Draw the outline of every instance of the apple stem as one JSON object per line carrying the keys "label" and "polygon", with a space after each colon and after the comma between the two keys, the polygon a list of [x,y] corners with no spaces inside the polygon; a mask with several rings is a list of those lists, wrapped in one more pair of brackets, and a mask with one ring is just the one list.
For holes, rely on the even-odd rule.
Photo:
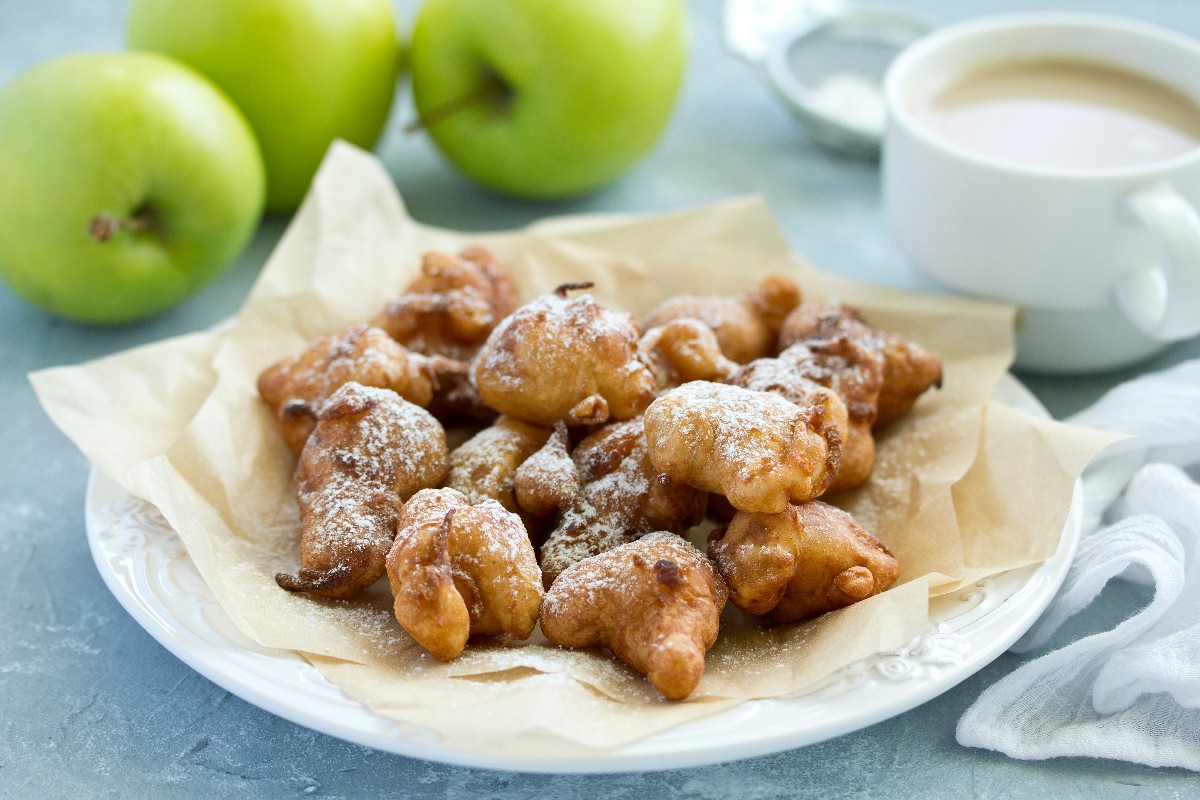
{"label": "apple stem", "polygon": [[127,218],[118,218],[109,212],[101,212],[92,217],[89,221],[88,228],[89,234],[93,240],[99,243],[107,242],[120,231],[131,231],[135,232],[148,230],[152,226],[153,221],[148,211],[142,210]]}
{"label": "apple stem", "polygon": [[510,99],[513,91],[498,75],[490,71],[485,73],[482,85],[464,94],[454,98],[422,115],[405,126],[404,133],[413,133],[426,129],[463,110],[492,101],[500,101]]}

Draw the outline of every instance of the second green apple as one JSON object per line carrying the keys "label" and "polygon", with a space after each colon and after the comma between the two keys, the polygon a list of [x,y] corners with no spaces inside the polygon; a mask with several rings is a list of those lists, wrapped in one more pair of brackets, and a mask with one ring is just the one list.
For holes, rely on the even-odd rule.
{"label": "second green apple", "polygon": [[267,171],[267,210],[290,211],[300,203],[330,143],[337,137],[370,149],[379,137],[392,104],[400,59],[395,13],[389,0],[132,0],[127,23],[127,40],[130,48],[162,51],[191,65],[223,89],[244,113],[259,141]]}
{"label": "second green apple", "polygon": [[414,98],[422,122],[443,152],[466,174],[498,191],[529,198],[550,199],[580,194],[598,188],[624,173],[656,143],[668,122],[684,76],[687,57],[687,22],[682,2],[674,0],[427,0],[418,15],[412,35],[410,61]]}

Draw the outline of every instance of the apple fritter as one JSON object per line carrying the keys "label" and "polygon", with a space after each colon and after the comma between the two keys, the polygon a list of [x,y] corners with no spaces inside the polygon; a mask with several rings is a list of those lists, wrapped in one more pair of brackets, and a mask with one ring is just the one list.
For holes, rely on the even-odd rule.
{"label": "apple fritter", "polygon": [[436,380],[430,360],[403,347],[380,329],[366,325],[357,325],[337,335],[315,339],[303,352],[270,365],[259,376],[256,387],[277,418],[284,441],[294,453],[299,454],[316,425],[317,417],[327,399],[350,380],[363,385],[390,389],[409,401],[423,407],[429,405],[433,396]]}
{"label": "apple fritter", "polygon": [[516,469],[514,483],[516,502],[523,513],[539,519],[544,519],[565,508],[573,501],[579,490],[579,477],[570,453],[569,433],[565,423],[558,422],[552,433],[539,450],[531,455]]}
{"label": "apple fritter", "polygon": [[883,374],[882,359],[850,338],[842,336],[831,339],[814,339],[795,343],[774,358],[758,359],[743,368],[731,378],[730,383],[754,390],[775,392],[803,406],[821,403],[825,394],[833,393],[840,399],[843,409],[825,401],[828,416],[844,433],[837,475],[828,488],[829,492],[843,491],[861,486],[871,474],[875,459],[875,442],[872,432]]}
{"label": "apple fritter", "polygon": [[703,520],[708,494],[661,475],[651,462],[642,417],[608,424],[581,441],[572,452],[580,489],[558,518],[557,523],[541,547],[541,562],[545,582],[548,587],[564,569],[583,559],[612,549],[654,531],[681,533]]}
{"label": "apple fritter", "polygon": [[518,467],[545,444],[552,430],[509,417],[501,416],[494,424],[479,432],[450,453],[449,470],[444,485],[460,492],[473,504],[488,499],[496,500],[507,510],[514,513],[520,511],[515,494],[515,478]]}
{"label": "apple fritter", "polygon": [[801,290],[791,278],[780,274],[772,274],[764,278],[756,287],[737,297],[686,294],[673,296],[651,311],[642,325],[647,331],[677,318],[695,318],[714,331],[725,356],[740,364],[772,354],[784,318],[801,302]]}
{"label": "apple fritter", "polygon": [[384,560],[390,547],[403,501],[421,489],[439,485],[445,475],[448,457],[443,427],[427,412],[391,391],[349,382],[336,391],[320,412],[315,430],[300,455],[295,477],[301,527],[300,568],[297,575],[276,574],[276,582],[285,589],[345,600],[354,596],[384,575]]}
{"label": "apple fritter", "polygon": [[900,568],[886,547],[860,526],[849,513],[819,500],[789,505],[782,513],[772,514],[738,512],[726,528],[713,530],[707,550],[729,587],[731,602],[747,613],[766,616],[773,623],[791,623],[851,604],[884,591],[895,582]]}
{"label": "apple fritter", "polygon": [[644,416],[651,464],[673,481],[724,495],[733,506],[741,511],[781,512],[790,501],[808,500],[823,493],[836,476],[841,452],[845,411],[836,395],[824,389],[807,405],[799,405],[777,394],[699,380],[680,386],[652,402]]}
{"label": "apple fritter", "polygon": [[699,320],[688,317],[680,317],[666,322],[645,332],[638,344],[639,357],[650,368],[655,377],[656,390],[660,393],[690,381],[699,380],[726,382],[740,366],[723,354],[714,331]]}
{"label": "apple fritter", "polygon": [[394,598],[394,612],[398,622],[421,645],[438,659],[448,660],[459,656],[471,636],[507,635],[517,639],[527,639],[535,628],[544,593],[533,547],[519,518],[491,499],[472,505],[463,494],[451,488],[421,490],[408,501],[399,518],[395,540],[386,557],[386,568]]}
{"label": "apple fritter", "polygon": [[476,246],[465,249],[457,256],[437,251],[426,252],[422,259],[421,272],[401,296],[390,301],[372,322],[411,350],[428,355],[441,355],[468,362],[496,325],[515,308],[515,293],[509,269],[486,249]]}
{"label": "apple fritter", "polygon": [[563,647],[578,648],[600,645],[611,650],[618,658],[642,674],[668,699],[679,700],[694,692],[704,672],[706,651],[714,645],[719,631],[719,619],[727,598],[727,590],[712,563],[682,537],[666,532],[654,532],[630,543],[581,561],[563,571],[547,593],[540,614],[541,629],[548,640]]}
{"label": "apple fritter", "polygon": [[883,362],[883,374],[874,426],[883,426],[907,414],[919,396],[932,386],[941,387],[942,373],[940,358],[920,345],[898,334],[881,331],[868,325],[857,310],[849,306],[823,303],[803,303],[788,315],[779,334],[778,349],[783,350],[798,342],[816,339],[829,340],[844,335],[880,357]]}
{"label": "apple fritter", "polygon": [[544,295],[521,307],[499,324],[489,337],[474,362],[474,382],[485,404],[507,415],[548,427],[561,420],[571,425],[600,424],[606,421],[628,419],[640,413],[653,397],[654,379],[648,368],[636,358],[638,327],[629,314],[600,306],[588,294],[569,298],[569,290],[588,287],[592,284],[565,284],[549,295]]}

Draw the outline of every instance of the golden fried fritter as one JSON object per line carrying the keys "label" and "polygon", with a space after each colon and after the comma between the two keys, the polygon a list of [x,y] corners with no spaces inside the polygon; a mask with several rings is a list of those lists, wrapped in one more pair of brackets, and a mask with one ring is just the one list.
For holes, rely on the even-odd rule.
{"label": "golden fried fritter", "polygon": [[516,513],[520,510],[515,495],[515,478],[518,467],[545,444],[551,433],[551,429],[502,416],[492,425],[481,431],[451,452],[445,485],[462,493],[473,504],[489,499],[497,500],[506,510]]}
{"label": "golden fried fritter", "polygon": [[714,530],[707,550],[729,587],[731,601],[742,610],[755,615],[765,615],[773,623],[796,622],[853,603],[884,591],[897,579],[899,569],[896,561],[882,544],[859,526],[849,513],[817,500],[788,506],[781,514],[737,513],[727,528]]}
{"label": "golden fried fritter", "polygon": [[548,427],[561,420],[573,425],[594,424],[630,418],[640,413],[653,397],[654,379],[648,368],[635,357],[639,332],[634,319],[624,312],[603,308],[587,295],[567,298],[569,290],[591,285],[566,285],[521,307],[498,325],[479,353],[474,365],[474,382],[485,404],[504,414]]}
{"label": "golden fried fritter", "polygon": [[870,475],[875,461],[875,442],[872,432],[883,374],[882,359],[848,337],[829,339],[815,339],[793,344],[775,358],[758,359],[743,368],[730,379],[730,383],[754,390],[775,392],[803,406],[822,403],[823,394],[834,393],[844,406],[844,410],[825,402],[826,412],[844,434],[837,475],[828,488],[832,492],[848,490],[862,485]]}
{"label": "golden fried fritter", "polygon": [[316,424],[317,416],[327,399],[345,383],[353,381],[363,385],[390,389],[418,406],[427,406],[433,397],[435,378],[429,360],[418,354],[410,352],[378,328],[360,324],[334,336],[318,338],[299,354],[282,360],[265,369],[258,378],[257,389],[276,416],[285,442],[294,453],[299,454]]}
{"label": "golden fried fritter", "polygon": [[[835,395],[823,389],[818,401],[804,407],[773,393],[708,382],[695,381],[676,388],[654,401],[644,414],[651,464],[674,481],[724,495],[736,509],[778,514],[791,501],[808,500],[823,493],[837,474],[841,449],[845,412]],[[830,411],[841,407],[840,415]]]}
{"label": "golden fried fritter", "polygon": [[346,382],[322,408],[315,430],[301,453],[295,477],[301,527],[300,569],[297,575],[277,574],[276,581],[284,589],[343,599],[352,598],[384,574],[384,561],[396,529],[396,523],[403,501],[421,489],[439,485],[447,469],[447,454],[444,429],[427,411],[402,399],[393,391]]}
{"label": "golden fried fritter", "polygon": [[407,288],[404,294],[388,303],[372,322],[411,350],[428,355],[442,355],[461,361],[468,361],[498,322],[515,308],[515,294],[510,273],[490,252],[480,247],[469,247],[456,256],[435,251],[424,254],[420,274]]}
{"label": "golden fried fritter", "polygon": [[654,532],[636,541],[579,562],[562,573],[547,594],[540,615],[541,628],[549,642],[573,649],[598,645],[609,648],[618,658],[642,674],[668,699],[680,700],[692,693],[703,675],[705,654],[717,640],[720,615],[727,598],[727,589],[710,561],[686,540],[668,532]]}
{"label": "golden fried fritter", "polygon": [[544,594],[533,548],[519,518],[491,499],[472,506],[457,490],[445,489],[419,491],[403,508],[394,542],[385,560],[394,599],[394,613],[400,625],[434,656],[445,661],[460,655],[470,636],[506,634],[518,639],[527,639],[535,627]]}
{"label": "golden fried fritter", "polygon": [[554,431],[539,450],[531,455],[516,469],[514,484],[516,502],[522,513],[538,518],[545,518],[569,505],[579,492],[579,477],[570,453],[569,433],[565,423],[556,423]]}
{"label": "golden fried fritter", "polygon": [[614,548],[657,530],[681,533],[702,520],[707,500],[706,493],[662,476],[650,461],[643,420],[639,417],[627,421],[610,423],[581,441],[571,454],[579,480],[579,491],[563,512],[541,548],[541,562],[546,585],[550,585],[561,572],[578,561]]}
{"label": "golden fried fritter", "polygon": [[753,289],[738,297],[728,297],[704,295],[679,295],[669,298],[652,311],[644,321],[643,328],[649,330],[671,320],[685,317],[698,319],[715,332],[724,356],[740,364],[772,354],[783,319],[800,303],[801,295],[799,288],[791,278],[780,274],[773,274],[766,277]]}
{"label": "golden fried fritter", "polygon": [[696,380],[726,382],[738,368],[738,364],[724,356],[714,331],[696,318],[683,317],[669,321],[644,333],[638,344],[639,357],[649,367],[655,376],[656,390],[661,393],[684,383]]}
{"label": "golden fried fritter", "polygon": [[918,397],[932,386],[940,386],[942,378],[941,363],[937,356],[899,334],[889,333],[873,328],[864,321],[858,311],[849,306],[823,303],[803,303],[788,315],[779,334],[778,349],[783,350],[798,342],[813,339],[829,340],[841,336],[848,337],[883,359],[883,376],[874,426],[878,427],[894,421],[907,414]]}

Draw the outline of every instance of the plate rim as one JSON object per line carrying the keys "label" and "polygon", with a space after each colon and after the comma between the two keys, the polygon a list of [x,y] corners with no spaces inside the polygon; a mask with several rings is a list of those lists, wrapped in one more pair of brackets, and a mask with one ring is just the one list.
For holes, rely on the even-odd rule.
{"label": "plate rim", "polygon": [[[132,494],[91,466],[85,492],[85,523],[91,556],[105,584],[126,612],[163,647],[204,677],[247,702],[290,722],[373,749],[452,765],[532,773],[585,774],[666,770],[722,763],[794,749],[841,736],[891,718],[936,698],[985,667],[1021,637],[1049,605],[1065,578],[1081,536],[1082,492],[1078,479],[1057,551],[1046,561],[1010,572],[1029,571],[1027,579],[979,619],[994,626],[999,611],[1007,624],[959,662],[924,680],[909,681],[902,691],[888,691],[865,712],[837,715],[789,730],[729,740],[727,730],[705,747],[681,749],[669,746],[675,738],[742,714],[785,713],[799,703],[812,702],[813,691],[794,697],[751,700],[615,748],[580,748],[589,754],[552,755],[533,757],[434,740],[418,726],[390,721],[352,699],[296,651],[266,649],[249,642],[264,659],[282,659],[280,669],[299,669],[338,714],[323,713],[321,705],[296,704],[293,692],[265,682],[236,655],[253,652],[227,638],[231,658],[213,658],[213,652],[194,644],[166,604],[140,587],[148,581],[144,571],[121,575],[113,570],[100,503],[106,496],[133,499]],[[1048,418],[1045,408],[1017,378],[1007,373],[997,388],[997,400]],[[209,614],[225,615],[214,598]],[[833,677],[853,669],[871,658],[836,671]]]}

